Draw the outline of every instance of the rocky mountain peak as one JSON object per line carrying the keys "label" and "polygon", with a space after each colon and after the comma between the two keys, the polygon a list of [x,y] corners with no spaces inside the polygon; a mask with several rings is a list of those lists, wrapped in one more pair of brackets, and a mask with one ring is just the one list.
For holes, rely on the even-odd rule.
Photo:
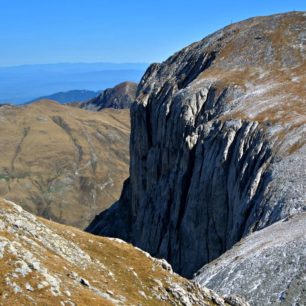
{"label": "rocky mountain peak", "polygon": [[[243,98],[229,108],[233,117],[236,113],[238,119],[254,119],[258,121],[264,120],[265,110],[273,108],[278,113],[272,114],[274,120],[281,120],[285,119],[278,112],[289,94],[297,100],[304,98],[305,71],[305,12],[294,12],[286,14],[282,14],[265,17],[257,17],[228,26],[196,43],[189,46],[178,52],[161,64],[155,64],[150,67],[142,80],[138,98],[138,103],[147,104],[147,97],[160,93],[161,87],[165,90],[171,83],[173,94],[183,89],[182,93],[188,94],[188,90],[197,86],[202,87],[206,85],[213,88],[218,93],[230,87],[237,97],[228,97],[227,103],[234,99]],[[253,103],[259,99],[263,102],[257,108],[258,103]],[[278,100],[277,105],[271,105],[274,100]],[[296,106],[298,112],[298,102],[294,102]]]}
{"label": "rocky mountain peak", "polygon": [[80,108],[89,110],[100,111],[106,108],[110,108],[121,109],[130,108],[136,97],[137,83],[131,82],[124,82],[115,86],[115,87],[104,90],[99,96],[88,101],[80,104]]}
{"label": "rocky mountain peak", "polygon": [[[151,65],[138,86],[136,101],[131,107],[130,178],[125,182],[120,200],[109,209],[95,218],[87,230],[93,233],[122,238],[158,257],[167,259],[178,273],[190,277],[204,265],[217,258],[243,238],[288,216],[301,213],[306,209],[306,185],[305,164],[306,160],[305,127],[306,120],[305,103],[306,13],[301,11],[264,17],[256,17],[227,27],[179,51],[163,63]],[[264,304],[269,303],[271,295],[262,296]],[[279,294],[280,287],[273,289],[275,295]]]}

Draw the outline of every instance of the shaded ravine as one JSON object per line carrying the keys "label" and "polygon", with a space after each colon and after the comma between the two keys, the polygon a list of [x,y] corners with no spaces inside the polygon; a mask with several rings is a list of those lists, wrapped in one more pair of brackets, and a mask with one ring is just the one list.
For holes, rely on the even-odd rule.
{"label": "shaded ravine", "polygon": [[15,168],[15,161],[17,158],[22,149],[22,145],[25,139],[30,131],[30,127],[27,127],[23,129],[20,141],[19,142],[17,145],[16,149],[11,161],[11,172],[14,176]]}
{"label": "shaded ravine", "polygon": [[[266,170],[272,158],[272,151],[264,140],[262,133],[255,123],[236,121],[223,123],[216,120],[209,130],[187,135],[186,139],[197,136],[197,143],[193,146],[185,141],[179,149],[175,164],[171,170],[161,168],[159,175],[152,173],[139,173],[131,178],[124,187],[122,197],[114,207],[103,213],[93,221],[88,229],[94,233],[121,237],[148,251],[154,256],[165,258],[170,261],[174,269],[182,275],[189,277],[206,263],[218,257],[251,230],[255,230],[257,221],[254,217],[260,210],[262,195],[270,179],[269,174]],[[146,198],[136,193],[143,182],[145,186]],[[148,154],[170,154],[164,151],[157,153],[158,149],[153,147]],[[132,186],[136,186],[137,191],[133,191]],[[132,192],[132,201],[129,199]],[[113,220],[116,213],[116,221]]]}
{"label": "shaded ravine", "polygon": [[82,147],[78,142],[76,138],[72,135],[72,132],[70,126],[64,121],[62,117],[58,116],[53,116],[52,119],[54,123],[64,130],[64,131],[68,136],[73,144],[75,148],[75,167],[77,172],[78,170],[83,157],[83,151]]}

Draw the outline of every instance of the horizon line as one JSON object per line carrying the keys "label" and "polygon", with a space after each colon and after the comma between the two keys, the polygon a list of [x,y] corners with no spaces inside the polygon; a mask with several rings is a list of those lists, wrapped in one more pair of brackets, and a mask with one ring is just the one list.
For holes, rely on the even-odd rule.
{"label": "horizon line", "polygon": [[82,65],[101,64],[121,65],[131,64],[134,65],[149,65],[153,62],[115,62],[110,61],[109,63],[108,61],[102,62],[104,61],[90,62],[83,61],[81,62],[65,62],[45,63],[36,63],[26,64],[6,65],[4,66],[0,65],[0,69],[3,68],[13,68],[31,66],[38,66],[57,65],[77,65],[75,64]]}

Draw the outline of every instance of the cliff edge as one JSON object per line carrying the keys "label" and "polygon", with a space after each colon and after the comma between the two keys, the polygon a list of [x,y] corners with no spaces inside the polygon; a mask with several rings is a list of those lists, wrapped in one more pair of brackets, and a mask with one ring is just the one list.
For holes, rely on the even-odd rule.
{"label": "cliff edge", "polygon": [[177,273],[189,277],[204,265],[219,257],[241,239],[278,221],[292,215],[299,214],[306,210],[306,136],[305,86],[306,50],[306,12],[292,12],[265,17],[257,17],[231,25],[185,48],[162,63],[151,65],[139,84],[136,101],[131,108],[132,128],[130,142],[130,178],[125,182],[120,200],[109,209],[95,218],[87,229],[92,233],[122,238],[158,257],[168,259]]}

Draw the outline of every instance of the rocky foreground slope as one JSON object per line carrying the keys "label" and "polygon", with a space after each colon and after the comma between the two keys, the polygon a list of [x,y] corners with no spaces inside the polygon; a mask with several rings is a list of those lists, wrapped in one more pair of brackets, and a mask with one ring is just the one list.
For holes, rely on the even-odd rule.
{"label": "rocky foreground slope", "polygon": [[60,222],[84,228],[97,213],[106,208],[117,199],[121,191],[122,182],[128,175],[128,169],[129,157],[128,148],[130,128],[129,110],[107,110],[98,113],[94,113],[66,106],[48,100],[44,100],[22,107],[6,106],[0,107],[0,195],[21,205],[27,210],[37,215]]}
{"label": "rocky foreground slope", "polygon": [[100,111],[105,108],[124,109],[129,109],[134,101],[136,97],[137,83],[129,82],[124,82],[115,86],[115,87],[104,90],[101,94],[94,98],[88,101],[84,102],[80,104],[80,108],[93,111]]}
{"label": "rocky foreground slope", "polygon": [[229,305],[248,306],[238,297],[229,297],[224,299],[207,289],[201,289],[195,284],[184,279],[172,272],[171,267],[166,261],[158,260],[122,241],[90,235],[74,228],[58,224],[33,216],[14,203],[0,199],[0,270],[1,274],[0,299],[0,305],[96,305],[191,305],[208,306],[217,305],[222,306]]}
{"label": "rocky foreground slope", "polygon": [[[205,264],[217,258],[244,237],[289,216],[301,213],[306,210],[306,86],[306,12],[293,12],[285,14],[253,18],[227,27],[187,47],[160,64],[152,64],[142,79],[138,88],[137,99],[131,110],[132,119],[130,177],[125,183],[120,200],[109,209],[95,218],[88,228],[89,232],[125,239],[155,256],[167,259],[178,273],[190,277]],[[255,280],[256,266],[250,264],[244,274],[248,279],[237,289],[246,293],[247,284]],[[276,286],[264,296],[264,304],[268,303],[270,294],[275,295],[281,291],[281,287]],[[226,283],[207,282],[214,288],[231,291]],[[273,250],[274,260],[286,264],[282,255]],[[301,257],[304,251],[303,246],[297,246],[295,252]],[[255,287],[250,295],[257,296],[262,287]],[[232,278],[240,273],[240,269],[231,271]],[[290,236],[290,221],[284,224]],[[246,247],[242,239],[240,249]],[[265,277],[264,273],[260,275],[262,282]],[[215,279],[222,278],[220,273]],[[272,249],[277,247],[270,243]],[[266,283],[263,290],[270,285]]]}

